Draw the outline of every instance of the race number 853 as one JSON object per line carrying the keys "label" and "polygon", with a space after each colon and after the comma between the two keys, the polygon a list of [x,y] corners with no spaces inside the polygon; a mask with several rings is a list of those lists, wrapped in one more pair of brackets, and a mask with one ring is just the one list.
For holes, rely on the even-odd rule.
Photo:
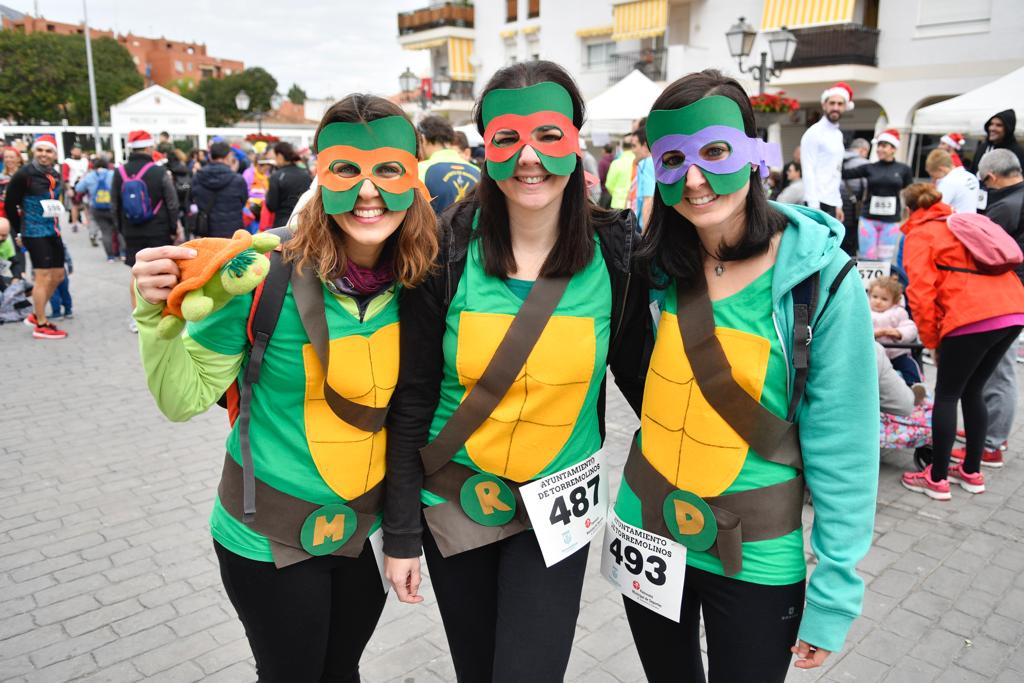
{"label": "race number 853", "polygon": [[[615,538],[609,545],[609,551],[618,565],[624,565],[627,571],[638,576],[642,573],[654,586],[662,586],[665,582],[667,565],[664,559],[656,554],[645,555],[639,548],[624,542],[619,538]],[[645,566],[650,567],[645,570]]]}

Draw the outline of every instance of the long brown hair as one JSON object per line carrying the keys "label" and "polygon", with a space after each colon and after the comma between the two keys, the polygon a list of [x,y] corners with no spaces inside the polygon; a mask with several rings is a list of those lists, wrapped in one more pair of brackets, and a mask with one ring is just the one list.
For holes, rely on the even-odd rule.
{"label": "long brown hair", "polygon": [[[308,264],[322,277],[331,278],[341,275],[347,264],[342,231],[333,218],[326,213],[320,192],[318,190],[299,213],[295,236],[282,248],[285,261],[294,261],[300,269]],[[394,249],[394,279],[403,286],[412,287],[420,283],[428,275],[438,251],[436,217],[428,201],[416,190],[413,201],[396,233],[389,238],[389,247]],[[400,108],[386,99],[366,94],[351,94],[328,109],[318,127],[316,138],[327,124],[337,122],[367,122],[390,116],[405,116]]]}
{"label": "long brown hair", "polygon": [[[570,176],[561,201],[558,236],[541,269],[541,275],[547,277],[572,275],[583,270],[592,260],[595,247],[594,238],[595,222],[609,219],[607,212],[588,201],[581,159],[577,159],[576,167]],[[517,268],[512,246],[506,200],[498,185],[489,175],[484,164],[481,170],[481,177],[475,191],[481,208],[478,228],[486,272],[492,276],[505,277]],[[480,134],[484,133],[482,106],[484,96],[492,90],[519,88],[546,82],[553,82],[563,87],[569,94],[573,104],[573,123],[577,128],[582,127],[585,116],[585,106],[577,85],[566,70],[553,62],[540,60],[510,65],[497,71],[483,88],[474,110],[474,119]]]}

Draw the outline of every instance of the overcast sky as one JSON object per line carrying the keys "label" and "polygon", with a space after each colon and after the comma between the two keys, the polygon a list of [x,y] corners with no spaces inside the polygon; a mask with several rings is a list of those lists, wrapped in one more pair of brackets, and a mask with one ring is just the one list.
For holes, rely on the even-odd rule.
{"label": "overcast sky", "polygon": [[[246,66],[262,66],[276,78],[282,95],[296,82],[312,97],[339,97],[354,90],[386,95],[399,91],[398,76],[408,66],[416,72],[426,69],[429,62],[425,51],[403,51],[397,44],[397,12],[428,6],[429,0],[239,0],[88,0],[90,26],[100,29],[114,29],[118,32],[206,43],[210,56],[243,60]],[[1,4],[32,15],[36,6],[42,17],[74,24],[82,21],[82,0],[0,0]]]}

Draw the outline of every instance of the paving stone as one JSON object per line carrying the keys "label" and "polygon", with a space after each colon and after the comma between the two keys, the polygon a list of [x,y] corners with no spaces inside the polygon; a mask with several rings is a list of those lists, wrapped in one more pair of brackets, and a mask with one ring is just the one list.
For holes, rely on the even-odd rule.
{"label": "paving stone", "polygon": [[136,657],[167,643],[175,640],[175,635],[166,625],[160,625],[120,638],[116,641],[98,649],[93,653],[100,666],[104,666],[128,659]]}
{"label": "paving stone", "polygon": [[128,600],[116,604],[104,606],[97,609],[63,621],[64,628],[72,636],[76,636],[98,628],[103,625],[113,624],[142,610],[142,606],[135,600]]}
{"label": "paving stone", "polygon": [[[219,645],[209,634],[200,632],[187,637],[174,639],[170,642],[147,652],[133,659],[133,663],[143,675],[151,676],[176,666],[182,662],[215,649]],[[203,677],[202,672],[198,665],[192,664],[199,673],[199,678]]]}
{"label": "paving stone", "polygon": [[[36,667],[44,668],[61,661],[82,656],[90,653],[97,648],[113,641],[118,637],[110,628],[101,628],[77,637],[67,638],[46,647],[36,650],[30,654],[30,659]],[[93,670],[97,667],[93,665],[89,670]]]}
{"label": "paving stone", "polygon": [[96,663],[90,654],[82,654],[75,657],[58,662],[52,665],[40,668],[25,675],[24,680],[30,683],[51,683],[55,681],[79,681],[84,676],[93,672],[97,669]]}
{"label": "paving stone", "polygon": [[887,673],[889,666],[854,652],[845,657],[829,672],[829,677],[838,680],[849,680],[867,683],[883,680]]}

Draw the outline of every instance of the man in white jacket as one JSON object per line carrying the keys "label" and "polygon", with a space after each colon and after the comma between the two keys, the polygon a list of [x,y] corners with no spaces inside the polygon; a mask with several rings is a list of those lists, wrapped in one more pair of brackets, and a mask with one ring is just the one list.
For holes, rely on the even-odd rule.
{"label": "man in white jacket", "polygon": [[823,91],[821,98],[823,116],[805,132],[801,139],[802,171],[804,186],[804,201],[808,207],[820,209],[842,222],[844,218],[840,194],[841,170],[845,149],[839,122],[844,112],[852,110],[854,106],[852,89],[848,84],[841,82]]}

